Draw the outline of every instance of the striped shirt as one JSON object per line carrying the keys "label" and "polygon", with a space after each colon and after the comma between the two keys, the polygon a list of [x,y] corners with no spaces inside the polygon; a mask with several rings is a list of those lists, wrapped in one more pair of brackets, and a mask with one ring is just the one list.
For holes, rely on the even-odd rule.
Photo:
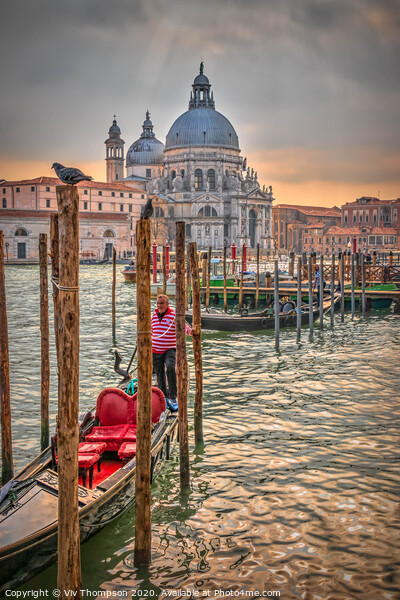
{"label": "striped shirt", "polygon": [[[153,353],[161,354],[168,350],[176,347],[175,310],[174,312],[169,306],[167,310],[160,321],[158,314],[159,310],[157,308],[151,319],[152,345]],[[191,331],[190,326],[186,323],[186,331],[187,335]]]}

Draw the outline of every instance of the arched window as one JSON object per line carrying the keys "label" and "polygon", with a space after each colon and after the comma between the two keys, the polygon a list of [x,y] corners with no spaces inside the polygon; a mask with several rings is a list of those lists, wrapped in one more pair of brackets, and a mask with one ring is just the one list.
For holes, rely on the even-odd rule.
{"label": "arched window", "polygon": [[163,209],[157,206],[154,211],[154,215],[156,218],[163,217],[164,217],[164,213]]}
{"label": "arched window", "polygon": [[180,172],[181,177],[184,178],[185,174],[185,170],[183,169],[181,169]]}
{"label": "arched window", "polygon": [[211,217],[216,217],[219,215],[218,214],[215,208],[208,206],[205,207],[200,209],[197,214],[197,217],[204,217],[202,216]]}
{"label": "arched window", "polygon": [[18,228],[15,233],[15,236],[24,236],[22,237],[28,236],[28,231],[26,229],[22,228]]}
{"label": "arched window", "polygon": [[197,217],[203,217],[204,215],[204,208],[201,208],[198,212]]}
{"label": "arched window", "polygon": [[111,230],[106,230],[103,235],[103,237],[111,237],[111,238],[115,237],[113,231]]}
{"label": "arched window", "polygon": [[207,173],[207,179],[210,191],[211,190],[215,190],[215,172],[213,169],[209,169]]}
{"label": "arched window", "polygon": [[212,208],[211,211],[211,216],[213,217],[217,217],[218,215],[217,211],[215,210],[217,209]]}
{"label": "arched window", "polygon": [[205,215],[206,217],[210,217],[211,215],[211,208],[210,206],[206,206],[205,209]]}
{"label": "arched window", "polygon": [[176,172],[177,171],[173,170],[171,172],[171,183],[176,176]]}
{"label": "arched window", "polygon": [[203,173],[201,169],[196,169],[195,172],[195,189],[198,190],[202,190],[203,188]]}

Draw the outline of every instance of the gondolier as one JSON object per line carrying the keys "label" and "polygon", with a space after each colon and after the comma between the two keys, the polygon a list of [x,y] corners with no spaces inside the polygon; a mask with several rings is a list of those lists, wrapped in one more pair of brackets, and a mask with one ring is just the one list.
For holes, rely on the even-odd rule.
{"label": "gondolier", "polygon": [[[162,294],[157,296],[157,308],[151,319],[152,345],[153,355],[153,367],[157,377],[157,385],[163,392],[166,397],[167,407],[174,411],[178,410],[177,399],[177,390],[175,366],[176,358],[176,341],[175,312],[169,306],[169,300],[167,296]],[[186,333],[192,336],[192,331],[189,325],[186,323]],[[166,377],[168,381],[168,395],[167,393]]]}

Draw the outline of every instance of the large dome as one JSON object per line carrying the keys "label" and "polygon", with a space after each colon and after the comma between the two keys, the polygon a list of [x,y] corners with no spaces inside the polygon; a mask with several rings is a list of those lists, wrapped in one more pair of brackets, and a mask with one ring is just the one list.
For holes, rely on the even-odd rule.
{"label": "large dome", "polygon": [[183,114],[174,122],[167,135],[165,148],[167,149],[185,146],[217,146],[232,147],[239,150],[239,144],[238,137],[232,125],[226,117],[212,108],[200,107],[189,110]]}
{"label": "large dome", "polygon": [[168,149],[191,146],[219,146],[231,148],[239,150],[239,144],[238,137],[234,128],[227,118],[223,115],[215,110],[215,104],[212,91],[210,94],[211,86],[208,79],[203,72],[203,63],[200,64],[200,73],[196,77],[192,86],[193,90],[190,95],[189,110],[180,116],[174,123],[170,129],[166,137],[166,144],[165,149]]}
{"label": "large dome", "polygon": [[126,156],[126,167],[137,165],[158,165],[162,164],[164,157],[164,144],[156,138],[153,132],[153,126],[148,110],[146,114],[146,119],[143,124],[143,132],[140,138],[131,145]]}

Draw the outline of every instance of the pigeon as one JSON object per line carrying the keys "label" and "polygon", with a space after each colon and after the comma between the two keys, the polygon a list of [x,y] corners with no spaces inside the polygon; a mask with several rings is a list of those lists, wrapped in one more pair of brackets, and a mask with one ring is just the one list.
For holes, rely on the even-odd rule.
{"label": "pigeon", "polygon": [[86,175],[80,170],[76,168],[70,167],[66,167],[58,163],[53,163],[51,168],[54,169],[58,177],[63,183],[67,184],[74,185],[82,181],[92,181],[92,177]]}
{"label": "pigeon", "polygon": [[153,213],[152,198],[150,197],[142,209],[140,219],[143,220],[148,220],[152,217]]}

